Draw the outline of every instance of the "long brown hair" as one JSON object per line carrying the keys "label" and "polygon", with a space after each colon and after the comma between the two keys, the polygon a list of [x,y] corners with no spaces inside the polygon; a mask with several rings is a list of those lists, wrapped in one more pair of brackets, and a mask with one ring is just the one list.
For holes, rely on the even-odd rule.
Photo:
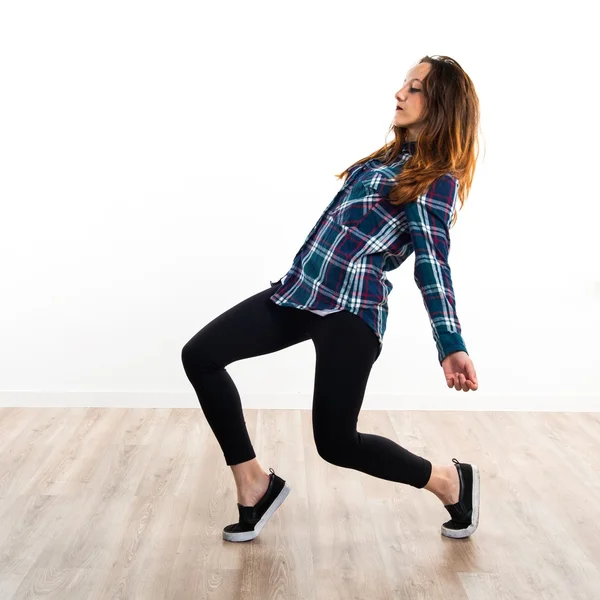
{"label": "long brown hair", "polygon": [[[449,174],[455,177],[459,184],[458,196],[461,209],[471,188],[479,151],[478,133],[480,124],[479,101],[473,82],[457,62],[450,57],[437,55],[423,57],[418,63],[431,63],[431,70],[423,79],[424,97],[426,101],[423,117],[424,127],[418,135],[415,153],[406,162],[389,194],[389,201],[396,206],[416,200],[438,177]],[[405,127],[397,126],[392,123],[387,133],[394,132],[394,140],[367,156],[357,161],[336,177],[340,179],[346,176],[351,168],[373,158],[380,159],[384,164],[392,162],[397,158],[406,139],[408,131]],[[458,211],[456,209],[451,226],[456,222]]]}

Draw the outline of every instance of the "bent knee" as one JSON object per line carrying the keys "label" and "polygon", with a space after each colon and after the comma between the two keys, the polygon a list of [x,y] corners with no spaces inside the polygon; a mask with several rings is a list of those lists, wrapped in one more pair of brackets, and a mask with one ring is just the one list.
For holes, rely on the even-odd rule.
{"label": "bent knee", "polygon": [[191,362],[196,358],[197,352],[193,344],[187,342],[183,347],[181,351],[181,360],[184,365]]}
{"label": "bent knee", "polygon": [[214,358],[213,353],[207,348],[206,344],[201,343],[196,340],[191,340],[183,346],[181,353],[181,359],[185,372],[192,371],[195,373],[211,373],[224,368],[224,365]]}
{"label": "bent knee", "polygon": [[343,466],[348,463],[349,457],[354,448],[357,443],[356,432],[354,435],[350,434],[342,437],[331,435],[315,437],[315,443],[317,452],[322,459],[334,465]]}

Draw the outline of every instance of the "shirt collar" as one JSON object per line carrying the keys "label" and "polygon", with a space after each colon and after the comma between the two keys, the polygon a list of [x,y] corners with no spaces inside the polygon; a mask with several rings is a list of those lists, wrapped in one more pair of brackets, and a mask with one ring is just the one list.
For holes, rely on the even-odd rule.
{"label": "shirt collar", "polygon": [[[394,164],[398,162],[405,159],[406,154],[414,154],[416,150],[417,145],[417,141],[405,141],[402,146],[400,152],[396,158],[395,157]],[[381,159],[370,159],[367,163],[371,165],[383,163]]]}
{"label": "shirt collar", "polygon": [[415,141],[405,141],[402,145],[401,150],[394,160],[394,163],[398,162],[405,159],[408,154],[412,155],[416,152],[417,142]]}

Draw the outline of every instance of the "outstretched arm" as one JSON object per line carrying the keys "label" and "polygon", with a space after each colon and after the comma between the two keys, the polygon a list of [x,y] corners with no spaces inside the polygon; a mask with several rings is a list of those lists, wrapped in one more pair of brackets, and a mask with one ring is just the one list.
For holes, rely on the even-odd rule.
{"label": "outstretched arm", "polygon": [[449,229],[456,201],[457,181],[449,175],[444,175],[433,182],[429,189],[414,201],[404,205],[415,254],[414,278],[422,294],[423,300],[431,323],[440,363],[451,353],[461,351],[468,352],[461,334],[460,324],[456,311],[456,304],[448,259],[450,244]]}

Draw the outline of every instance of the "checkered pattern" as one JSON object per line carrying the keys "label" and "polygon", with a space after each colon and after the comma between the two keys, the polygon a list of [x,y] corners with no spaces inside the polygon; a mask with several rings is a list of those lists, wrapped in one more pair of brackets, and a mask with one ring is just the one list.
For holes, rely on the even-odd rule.
{"label": "checkered pattern", "polygon": [[282,278],[282,284],[270,298],[275,304],[302,309],[323,309],[342,308],[362,317],[377,335],[381,353],[388,312],[387,297],[394,287],[385,274],[397,268],[414,252],[414,278],[421,292],[431,325],[440,363],[450,353],[466,349],[457,315],[448,257],[450,246],[449,228],[457,202],[458,181],[449,174],[439,177],[425,193],[412,202],[398,206],[391,205],[388,197],[396,176],[415,149],[415,142],[406,142],[399,157],[393,163],[386,165],[376,158],[352,168],[344,184],[309,233],[293,260],[290,269]]}

